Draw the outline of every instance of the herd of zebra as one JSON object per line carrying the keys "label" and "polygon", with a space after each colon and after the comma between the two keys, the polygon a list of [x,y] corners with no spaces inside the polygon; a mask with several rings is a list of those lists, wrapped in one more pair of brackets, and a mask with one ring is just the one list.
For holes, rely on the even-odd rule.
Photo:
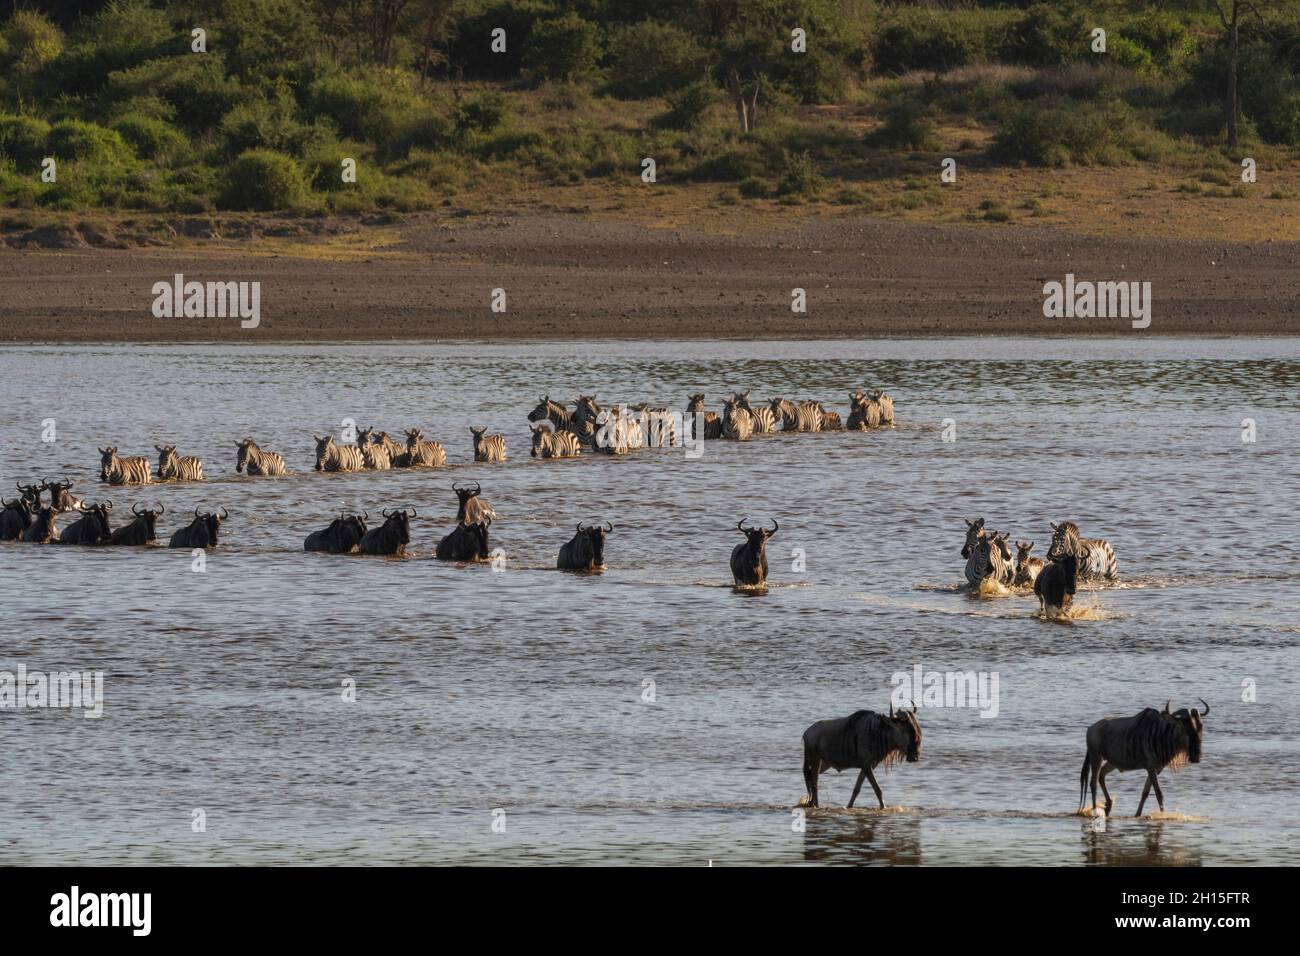
{"label": "herd of zebra", "polygon": [[960,556],[966,559],[965,576],[971,589],[978,592],[987,581],[1005,587],[1032,587],[1043,612],[1060,614],[1069,608],[1080,581],[1114,581],[1117,576],[1117,563],[1113,549],[1106,540],[1082,538],[1076,523],[1068,521],[1051,525],[1054,534],[1045,560],[1030,555],[1035,542],[1016,541],[1017,553],[1013,561],[1006,533],[986,529],[983,517],[974,521],[966,520],[967,532]]}

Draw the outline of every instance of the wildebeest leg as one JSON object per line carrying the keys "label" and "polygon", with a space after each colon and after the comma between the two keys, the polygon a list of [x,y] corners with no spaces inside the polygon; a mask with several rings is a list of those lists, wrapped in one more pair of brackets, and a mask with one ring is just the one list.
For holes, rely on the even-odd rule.
{"label": "wildebeest leg", "polygon": [[[1116,769],[1114,765],[1108,762],[1103,762],[1098,778],[1102,791],[1106,801],[1105,808],[1105,815],[1109,816],[1113,807],[1113,800],[1110,795],[1105,783],[1106,776],[1111,770]],[[1095,806],[1095,787],[1094,789],[1094,808]]]}
{"label": "wildebeest leg", "polygon": [[1163,794],[1158,781],[1158,771],[1154,771],[1150,773],[1150,782],[1155,791],[1160,811],[1164,812]]}
{"label": "wildebeest leg", "polygon": [[1090,786],[1093,811],[1097,808],[1097,793],[1100,767],[1103,761],[1099,758],[1091,764]]}
{"label": "wildebeest leg", "polygon": [[870,767],[863,770],[868,780],[869,780],[876,795],[880,809],[884,809],[885,806],[881,789]]}
{"label": "wildebeest leg", "polygon": [[819,764],[816,757],[806,754],[803,768],[803,772],[807,791],[810,802],[809,807],[818,807],[818,778]]}
{"label": "wildebeest leg", "polygon": [[1148,771],[1148,776],[1143,788],[1141,796],[1135,817],[1141,817],[1144,804],[1151,790],[1153,777]]}
{"label": "wildebeest leg", "polygon": [[856,781],[849,801],[846,807],[852,808],[860,791],[863,782],[869,773],[869,769],[863,768]]}

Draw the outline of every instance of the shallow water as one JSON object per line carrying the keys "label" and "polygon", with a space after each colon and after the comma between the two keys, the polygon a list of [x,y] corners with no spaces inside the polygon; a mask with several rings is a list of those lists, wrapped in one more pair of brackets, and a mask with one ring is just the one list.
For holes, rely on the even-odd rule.
{"label": "shallow water", "polygon": [[[11,770],[0,810],[0,843],[9,862],[593,863],[1234,864],[1298,862],[1300,572],[1295,500],[1300,460],[1300,340],[1133,338],[1113,340],[372,345],[0,347],[0,485],[67,474],[82,495],[111,497],[120,516],[135,502],[164,501],[163,541],[195,505],[230,509],[221,544],[196,574],[188,552],[0,545],[0,670],[103,669],[105,716],[95,721],[61,710],[0,711],[0,742]],[[696,460],[675,449],[569,462],[529,460],[526,415],[541,394],[684,405],[687,393],[753,388],[755,396],[821,397],[847,417],[847,388],[882,385],[895,397],[899,427],[866,434],[793,435],[710,445]],[[923,759],[878,774],[890,810],[844,809],[854,773],[822,777],[823,806],[797,830],[802,730],[815,719],[888,706],[892,674],[923,669],[998,673],[998,716],[967,707],[922,707]],[[1042,621],[1032,595],[974,598],[961,591],[963,518],[979,517],[1046,552],[1051,522],[1069,518],[1116,548],[1122,586],[1082,591],[1075,620]],[[1162,776],[1167,814],[1134,821],[1140,777],[1112,775],[1117,817],[1105,822],[1075,815],[1086,727],[1100,716],[1209,700],[1204,761]],[[348,419],[394,431],[416,424],[448,447],[450,469],[316,475],[312,437]],[[410,558],[397,560],[303,554],[300,541],[341,509],[417,506]],[[454,518],[453,480],[478,480],[500,516],[491,533],[505,569],[440,564],[429,555]],[[99,444],[142,455],[165,440],[206,461],[207,483],[105,491],[96,483]],[[741,516],[782,523],[769,549],[772,586],[764,594],[732,590],[727,560]],[[586,578],[550,570],[577,520],[610,519],[607,573]],[[299,474],[280,480],[236,477],[234,440],[247,434],[285,455]],[[507,434],[509,462],[473,465],[469,424]],[[1242,419],[1256,421],[1257,441],[1242,442]],[[43,420],[55,419],[57,441],[41,442]]]}

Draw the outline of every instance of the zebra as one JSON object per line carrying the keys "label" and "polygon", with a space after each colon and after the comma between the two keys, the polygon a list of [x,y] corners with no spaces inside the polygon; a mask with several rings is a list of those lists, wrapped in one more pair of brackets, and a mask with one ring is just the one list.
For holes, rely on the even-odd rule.
{"label": "zebra", "polygon": [[733,394],[724,403],[724,409],[722,417],[722,438],[726,440],[745,441],[751,438],[754,426],[752,416],[740,406],[737,396]]}
{"label": "zebra", "polygon": [[178,455],[174,445],[154,445],[159,454],[157,470],[157,477],[159,481],[175,480],[192,481],[203,480],[203,466],[201,460],[195,457]]}
{"label": "zebra", "polygon": [[822,431],[843,431],[844,427],[838,412],[825,410],[823,407],[823,420],[821,428]]}
{"label": "zebra", "polygon": [[860,431],[880,427],[882,419],[882,407],[880,403],[860,391],[850,393],[850,405],[851,409],[847,427],[851,430]]}
{"label": "zebra", "polygon": [[1081,538],[1076,524],[1067,520],[1059,525],[1052,524],[1053,538],[1047,556],[1048,561],[1055,560],[1066,554],[1075,554],[1086,558],[1079,570],[1080,580],[1114,580],[1117,576],[1117,561],[1111,545],[1106,540]]}
{"label": "zebra", "polygon": [[115,445],[99,449],[101,456],[100,480],[114,485],[135,484],[149,484],[153,480],[149,460],[141,455],[124,458],[119,457]]}
{"label": "zebra", "polygon": [[579,395],[571,419],[572,429],[585,445],[595,446],[598,421],[602,411],[594,396]]}
{"label": "zebra", "polygon": [[629,407],[638,413],[644,426],[647,447],[658,448],[675,447],[677,443],[676,424],[672,413],[667,407],[653,406],[643,403]]}
{"label": "zebra", "polygon": [[364,465],[367,470],[389,470],[392,466],[391,456],[386,445],[380,442],[373,428],[364,428],[357,431],[357,446],[361,451]]}
{"label": "zebra", "polygon": [[533,434],[531,456],[545,459],[579,457],[581,453],[581,444],[576,435],[568,431],[558,430],[553,433],[543,424],[530,426]]}
{"label": "zebra", "polygon": [[821,430],[822,412],[817,402],[807,401],[798,404],[782,398],[774,398],[768,404],[774,416],[780,419],[783,431],[816,432]]}
{"label": "zebra", "polygon": [[643,446],[643,437],[640,423],[627,414],[625,406],[615,405],[611,409],[600,411],[594,423],[593,440],[593,449],[598,452],[607,454],[620,455]]}
{"label": "zebra", "polygon": [[237,473],[243,473],[246,468],[248,476],[282,476],[287,474],[286,464],[282,456],[273,452],[263,451],[248,437],[236,443],[238,448]]}
{"label": "zebra", "polygon": [[324,438],[314,436],[316,443],[316,459],[315,470],[329,472],[350,472],[364,470],[365,464],[361,450],[354,446],[342,446],[335,444],[332,435],[327,434]]}
{"label": "zebra", "polygon": [[536,423],[544,421],[550,421],[556,433],[566,432],[582,437],[583,431],[582,424],[575,419],[575,412],[571,412],[562,404],[552,401],[546,396],[541,396],[538,404],[527,416],[528,421]]}
{"label": "zebra", "polygon": [[879,389],[873,389],[868,393],[868,397],[880,406],[881,424],[888,427],[893,427],[895,422],[893,401],[891,397]]}
{"label": "zebra", "polygon": [[443,446],[438,442],[423,439],[421,431],[417,428],[404,430],[407,437],[406,451],[408,467],[444,467],[446,463],[446,455]]}
{"label": "zebra", "polygon": [[474,460],[478,462],[496,462],[503,461],[507,458],[506,442],[504,437],[499,434],[486,435],[486,427],[475,428],[471,426],[470,430],[473,437],[474,455]]}
{"label": "zebra", "polygon": [[777,419],[773,411],[767,407],[754,408],[749,400],[751,390],[743,393],[735,393],[734,397],[739,408],[748,413],[752,421],[753,433],[758,435],[775,433]]}
{"label": "zebra", "polygon": [[705,396],[703,392],[688,396],[688,404],[685,411],[685,419],[690,423],[689,427],[692,440],[697,441],[701,440],[701,436],[696,434],[694,430],[696,415],[702,416],[703,421],[702,438],[706,440],[716,440],[722,438],[722,421],[717,413],[708,411],[704,408]]}
{"label": "zebra", "polygon": [[385,430],[371,436],[371,443],[381,445],[389,456],[391,468],[404,468],[410,466],[410,460],[405,445],[396,441]]}
{"label": "zebra", "polygon": [[1030,553],[1034,546],[1034,542],[1028,542],[1016,541],[1017,552],[1013,584],[1018,585],[1033,585],[1039,573],[1043,570],[1045,563],[1042,559],[1031,557]]}
{"label": "zebra", "polygon": [[986,535],[984,518],[980,517],[974,521],[966,520],[967,530],[964,544],[960,552],[962,558],[967,559],[971,556],[972,550]]}
{"label": "zebra", "polygon": [[1008,584],[1014,579],[1014,568],[1011,562],[1011,554],[1006,542],[1007,533],[990,531],[979,539],[971,549],[965,568],[965,576],[972,590],[978,590],[983,580],[989,578],[1000,584]]}

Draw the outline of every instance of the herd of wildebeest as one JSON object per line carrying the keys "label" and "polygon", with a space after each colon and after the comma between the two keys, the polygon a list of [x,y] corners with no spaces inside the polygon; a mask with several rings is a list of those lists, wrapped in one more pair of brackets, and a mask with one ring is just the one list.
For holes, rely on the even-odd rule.
{"label": "herd of wildebeest", "polygon": [[[533,458],[579,458],[584,452],[623,455],[644,447],[672,447],[687,439],[744,441],[776,432],[864,431],[894,425],[893,400],[880,390],[851,391],[847,422],[815,400],[797,402],[776,398],[755,407],[746,392],[729,395],[720,415],[704,409],[704,394],[691,395],[683,415],[649,405],[600,407],[594,396],[580,395],[572,408],[543,396],[529,415]],[[989,530],[982,518],[966,522],[965,577],[973,592],[990,582],[1005,588],[1032,587],[1045,614],[1067,610],[1080,581],[1114,581],[1117,561],[1108,541],[1082,538],[1074,522],[1055,523],[1046,561],[1030,555],[1035,543],[1018,541],[1014,559],[1005,533]],[[1158,774],[1167,767],[1200,761],[1203,723],[1210,707],[1202,701],[1202,709],[1145,709],[1133,717],[1102,719],[1088,728],[1080,791],[1081,810],[1090,779],[1093,810],[1109,815],[1114,803],[1104,782],[1111,770],[1144,770],[1147,776],[1137,813],[1139,817],[1152,788],[1163,811]],[[110,525],[111,501],[89,504],[72,494],[73,481],[17,482],[18,499],[0,499],[0,541],[94,545],[147,545],[156,541],[156,520],[166,509],[132,506],[132,521],[115,529]],[[881,808],[885,805],[873,768],[919,760],[922,733],[915,708],[897,711],[891,704],[888,715],[863,709],[845,718],[817,721],[805,731],[803,771],[809,806],[819,806],[818,776],[827,770],[860,769],[848,806],[853,807],[865,779],[870,781]],[[386,431],[358,429],[356,445],[338,444],[331,435],[316,438],[316,471],[333,472],[445,467],[448,461],[444,447],[415,428],[405,430],[405,443],[394,440]],[[383,524],[369,528],[369,513],[343,513],[305,539],[304,550],[335,554],[402,555],[409,540],[413,509],[383,510]],[[462,562],[490,561],[489,529],[496,515],[477,482],[452,485],[458,499],[456,526],[435,548],[438,559]],[[173,445],[157,445],[156,472],[146,457],[122,457],[115,446],[100,448],[100,481],[114,486],[204,480],[202,461],[178,454]],[[765,544],[780,528],[751,527],[744,518],[736,526],[745,539],[732,550],[731,569],[737,587],[764,586],[768,569]],[[558,549],[557,568],[593,572],[605,568],[604,545],[614,525],[578,523],[575,535]],[[188,524],[171,534],[169,547],[190,549],[215,547],[226,512],[202,512],[196,508]],[[290,475],[284,458],[246,438],[237,442],[236,472],[253,476]],[[498,462],[506,459],[506,439],[478,427],[470,428],[475,462]],[[60,515],[73,513],[78,517],[61,530],[55,526]],[[1105,797],[1104,811],[1096,806],[1099,784]]]}

